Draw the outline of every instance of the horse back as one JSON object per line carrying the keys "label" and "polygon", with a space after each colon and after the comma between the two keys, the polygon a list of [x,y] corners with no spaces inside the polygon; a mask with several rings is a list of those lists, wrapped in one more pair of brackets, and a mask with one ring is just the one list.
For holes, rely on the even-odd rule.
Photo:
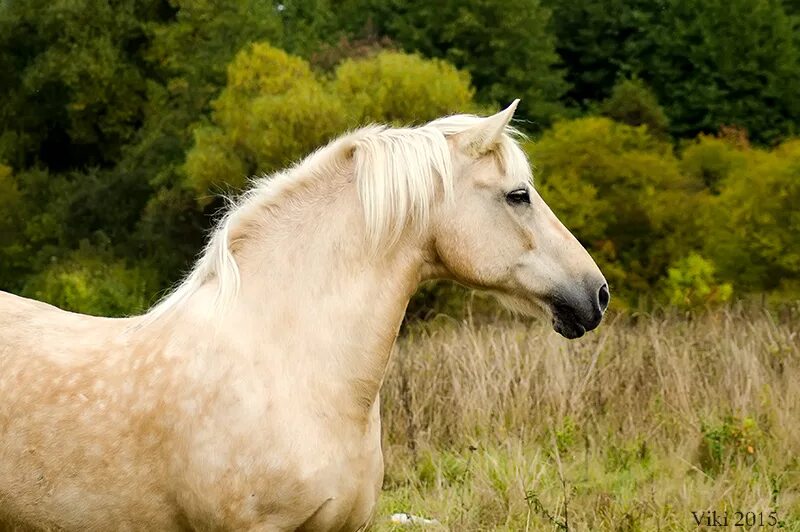
{"label": "horse back", "polygon": [[[172,513],[157,480],[164,477],[158,459],[159,440],[143,443],[135,425],[142,416],[132,415],[136,403],[135,390],[125,395],[126,386],[130,388],[130,372],[125,368],[132,352],[130,329],[136,319],[116,319],[95,317],[64,311],[47,304],[0,292],[0,531],[3,526],[95,530],[110,522],[124,523],[127,516],[139,515],[142,523],[150,523],[155,528],[170,528]],[[141,452],[148,460],[133,459]]]}

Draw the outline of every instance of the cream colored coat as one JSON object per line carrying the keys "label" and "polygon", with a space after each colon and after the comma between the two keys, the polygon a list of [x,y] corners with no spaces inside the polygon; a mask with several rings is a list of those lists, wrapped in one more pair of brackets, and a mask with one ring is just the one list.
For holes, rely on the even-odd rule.
{"label": "cream colored coat", "polygon": [[[590,329],[600,321],[575,305],[574,317],[559,310],[571,298],[594,298],[605,281],[586,252],[563,227],[530,186],[530,170],[515,142],[504,133],[515,106],[490,118],[451,117],[414,130],[366,129],[339,139],[285,174],[258,183],[222,222],[193,273],[172,296],[145,316],[117,320],[64,312],[46,304],[0,293],[0,522],[12,526],[74,530],[358,530],[372,518],[383,475],[378,392],[407,303],[422,279],[446,277],[495,292],[523,313],[541,309],[559,326]],[[521,188],[528,192],[528,205],[507,194]]]}

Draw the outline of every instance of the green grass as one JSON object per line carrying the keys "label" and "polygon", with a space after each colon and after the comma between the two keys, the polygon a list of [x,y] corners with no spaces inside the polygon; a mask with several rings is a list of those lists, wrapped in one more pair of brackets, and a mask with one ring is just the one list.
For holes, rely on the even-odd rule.
{"label": "green grass", "polygon": [[730,309],[689,317],[617,317],[586,338],[571,343],[558,337],[544,325],[504,320],[476,325],[467,323],[438,325],[412,331],[399,342],[383,392],[384,448],[386,472],[382,497],[372,531],[415,529],[389,523],[393,512],[407,512],[441,521],[440,530],[697,530],[692,511],[715,510],[728,513],[730,529],[736,520],[735,511],[763,513],[766,524],[770,511],[776,511],[781,530],[800,530],[800,323],[796,309],[779,320],[764,311]]}

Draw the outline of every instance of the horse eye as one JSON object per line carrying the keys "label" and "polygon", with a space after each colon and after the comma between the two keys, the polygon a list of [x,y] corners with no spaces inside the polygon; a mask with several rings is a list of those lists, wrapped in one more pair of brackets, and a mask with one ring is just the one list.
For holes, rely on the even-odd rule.
{"label": "horse eye", "polygon": [[516,205],[524,203],[526,204],[530,204],[530,197],[527,189],[519,189],[511,192],[506,195],[506,199],[509,204]]}

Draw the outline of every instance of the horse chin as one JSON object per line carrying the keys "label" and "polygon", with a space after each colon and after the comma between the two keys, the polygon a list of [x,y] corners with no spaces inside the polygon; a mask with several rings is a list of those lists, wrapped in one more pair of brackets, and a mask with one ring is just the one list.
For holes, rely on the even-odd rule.
{"label": "horse chin", "polygon": [[550,319],[555,332],[568,339],[574,339],[582,337],[586,332],[586,328],[575,320],[571,316],[557,310],[553,305],[546,301],[541,301],[537,298],[530,299],[508,294],[498,293],[493,293],[497,300],[505,307],[515,313],[528,317]]}
{"label": "horse chin", "polygon": [[582,337],[587,330],[579,324],[562,320],[558,316],[554,316],[553,321],[552,321],[554,330],[567,339],[574,339]]}
{"label": "horse chin", "polygon": [[493,295],[504,307],[513,312],[527,317],[547,319],[552,313],[546,304],[535,298],[524,298],[516,295],[494,292]]}

